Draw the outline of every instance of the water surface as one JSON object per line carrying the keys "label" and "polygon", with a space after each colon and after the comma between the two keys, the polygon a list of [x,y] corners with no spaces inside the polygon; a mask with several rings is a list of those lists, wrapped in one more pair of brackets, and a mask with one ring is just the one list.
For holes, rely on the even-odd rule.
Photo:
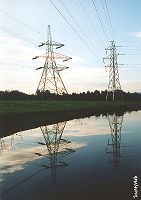
{"label": "water surface", "polygon": [[[128,113],[123,116],[110,115],[106,117],[104,116],[97,117],[93,116],[89,118],[74,120],[69,121],[47,126],[43,126],[38,128],[17,133],[7,137],[1,138],[0,143],[0,196],[2,200],[73,200],[106,200],[120,200],[133,199],[134,189],[133,177],[138,175],[138,184],[140,184],[141,170],[141,111]],[[138,188],[138,198],[140,198],[140,188]]]}

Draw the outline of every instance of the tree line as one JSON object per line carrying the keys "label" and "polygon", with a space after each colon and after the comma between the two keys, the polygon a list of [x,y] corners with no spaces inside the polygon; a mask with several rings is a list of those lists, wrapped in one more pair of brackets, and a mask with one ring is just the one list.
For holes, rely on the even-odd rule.
{"label": "tree line", "polygon": [[[31,94],[31,95],[15,90],[11,91],[5,90],[7,91],[0,91],[0,100],[42,100],[69,100],[67,101],[75,100],[94,101],[105,101],[107,96],[107,100],[110,101],[112,100],[112,92],[108,92],[107,94],[107,90],[103,91],[100,91],[96,90],[93,92],[88,91],[86,92],[79,93],[65,94],[59,95],[54,93],[50,93],[50,91],[41,92],[39,91],[38,90],[36,94]],[[116,90],[118,91],[115,91],[115,100],[118,101],[141,101],[141,93],[133,92],[135,93],[125,92],[120,90]]]}

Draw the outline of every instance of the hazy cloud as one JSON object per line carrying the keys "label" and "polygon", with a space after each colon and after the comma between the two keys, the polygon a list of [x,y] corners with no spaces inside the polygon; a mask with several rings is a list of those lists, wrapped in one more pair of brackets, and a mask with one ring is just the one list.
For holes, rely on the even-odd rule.
{"label": "hazy cloud", "polygon": [[130,33],[133,35],[138,38],[141,38],[141,31],[137,32]]}
{"label": "hazy cloud", "polygon": [[[110,134],[110,128],[109,128],[107,119],[103,117],[101,121],[100,117],[99,119],[95,119],[95,117],[91,117],[90,119],[88,118],[81,119],[76,121],[76,120],[71,121],[68,123],[67,124],[64,133],[65,136],[71,136],[80,137],[84,136],[101,135]],[[93,124],[92,122],[93,120]]]}

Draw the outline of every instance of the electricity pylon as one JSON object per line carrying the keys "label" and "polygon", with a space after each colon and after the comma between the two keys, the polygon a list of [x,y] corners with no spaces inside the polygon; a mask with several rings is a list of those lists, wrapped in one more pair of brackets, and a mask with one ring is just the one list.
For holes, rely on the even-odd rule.
{"label": "electricity pylon", "polygon": [[71,141],[62,138],[62,136],[64,129],[66,125],[66,122],[62,122],[52,125],[48,126],[44,126],[40,127],[41,130],[43,135],[44,141],[45,142],[40,141],[39,144],[44,145],[47,147],[47,152],[43,153],[37,152],[37,151],[35,152],[37,155],[45,157],[49,159],[49,165],[47,162],[43,163],[42,164],[43,167],[51,169],[53,181],[53,186],[55,186],[56,178],[56,168],[59,167],[65,167],[69,165],[61,159],[63,158],[63,157],[74,152],[76,152],[71,148],[66,147],[67,144],[71,143]]}
{"label": "electricity pylon", "polygon": [[48,31],[47,42],[39,44],[38,47],[46,46],[46,53],[40,56],[36,56],[33,58],[31,59],[36,59],[40,57],[41,57],[45,58],[45,62],[43,67],[40,67],[36,68],[36,70],[41,69],[43,69],[41,77],[37,88],[36,93],[40,92],[43,93],[46,91],[48,91],[51,93],[55,93],[61,95],[64,93],[67,93],[67,90],[64,84],[60,75],[60,71],[61,71],[68,68],[68,67],[61,65],[56,64],[56,59],[62,59],[63,61],[64,62],[69,60],[73,58],[54,52],[54,48],[58,49],[64,46],[64,44],[52,41],[52,39],[50,25],[48,25]]}
{"label": "electricity pylon", "polygon": [[20,138],[22,141],[23,139],[23,138],[20,132],[18,133],[16,133],[10,136],[10,143],[8,139],[8,142],[6,138],[0,138],[0,151],[3,150],[8,150],[6,151],[14,150],[18,148],[18,149],[20,148],[15,146],[17,146],[21,143],[19,142],[17,142],[16,145],[14,144],[15,136],[21,137]]}
{"label": "electricity pylon", "polygon": [[5,148],[6,147],[7,147],[3,138],[0,138],[0,151],[4,150]]}
{"label": "electricity pylon", "polygon": [[[108,65],[105,66],[105,68],[109,67],[109,80],[108,89],[106,97],[106,101],[107,101],[109,92],[112,92],[112,100],[115,101],[115,92],[118,91],[122,92],[121,87],[120,81],[119,78],[118,66],[117,57],[119,54],[117,54],[116,49],[115,42],[113,41],[111,41],[111,45],[107,48],[106,49],[106,55],[108,50],[109,52],[110,50],[110,54],[102,60],[108,59],[109,60],[110,60]],[[122,95],[121,97],[123,98],[123,94],[120,95]]]}
{"label": "electricity pylon", "polygon": [[109,157],[110,161],[110,162],[114,163],[114,165],[116,169],[119,168],[120,164],[121,156],[122,158],[120,150],[121,148],[121,131],[123,119],[123,116],[116,116],[115,114],[113,115],[108,115],[108,119],[111,132],[111,144],[108,139],[108,144],[106,149],[106,153],[111,154],[111,157]]}

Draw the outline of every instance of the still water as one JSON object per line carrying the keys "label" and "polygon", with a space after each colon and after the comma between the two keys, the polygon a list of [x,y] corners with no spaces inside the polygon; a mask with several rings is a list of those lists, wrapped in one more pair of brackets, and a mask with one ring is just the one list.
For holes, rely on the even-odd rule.
{"label": "still water", "polygon": [[137,199],[141,199],[140,185],[141,175],[141,111],[128,113],[123,116],[112,115],[95,117],[73,120],[52,125],[44,126],[38,128],[17,133],[0,139],[0,199],[3,200],[87,200],[119,200],[134,199],[134,176],[138,177],[137,181],[138,185],[136,193]]}

